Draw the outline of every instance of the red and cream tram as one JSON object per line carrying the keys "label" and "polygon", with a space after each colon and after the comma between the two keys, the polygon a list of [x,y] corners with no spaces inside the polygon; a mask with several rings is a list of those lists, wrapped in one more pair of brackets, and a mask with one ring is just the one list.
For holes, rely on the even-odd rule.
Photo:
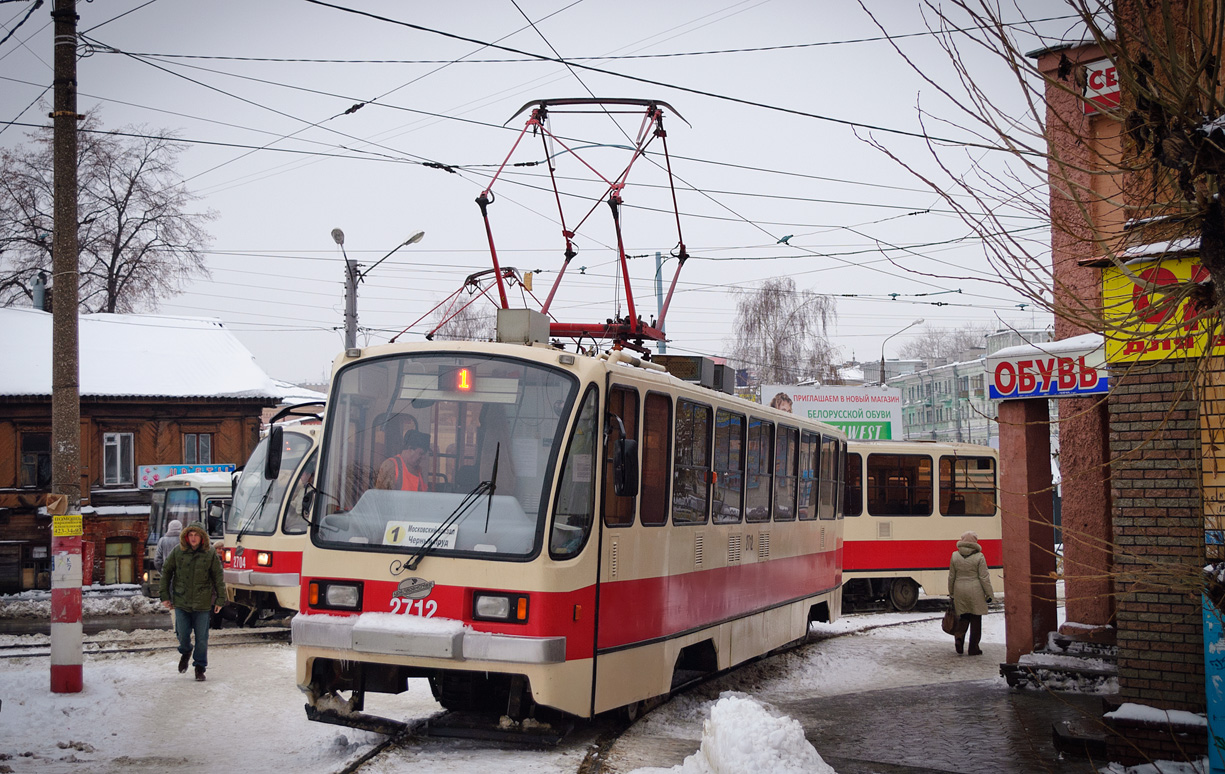
{"label": "red and cream tram", "polygon": [[307,694],[310,717],[355,725],[368,693],[401,693],[411,677],[427,677],[435,697],[448,709],[492,710],[518,719],[551,709],[583,718],[619,707],[630,714],[688,680],[739,664],[806,636],[810,622],[836,619],[842,596],[840,499],[847,441],[837,429],[682,381],[619,350],[597,357],[573,354],[546,344],[445,342],[349,349],[335,364],[302,569],[302,607],[292,623],[299,685]]}
{"label": "red and cream tram", "polygon": [[976,532],[997,593],[1003,590],[1001,524],[998,491],[998,453],[990,447],[957,443],[850,440],[846,460],[844,506],[843,599],[849,606],[886,600],[897,610],[910,610],[916,605],[920,588],[933,597],[946,595],[949,563],[959,537],[967,531]]}
{"label": "red and cream tram", "polygon": [[255,447],[235,487],[233,505],[225,523],[223,562],[228,602],[240,610],[241,624],[254,623],[266,614],[281,615],[298,611],[300,596],[300,573],[307,528],[302,506],[307,485],[312,481],[318,456],[317,449],[322,433],[322,402],[288,406],[271,419],[268,435]]}

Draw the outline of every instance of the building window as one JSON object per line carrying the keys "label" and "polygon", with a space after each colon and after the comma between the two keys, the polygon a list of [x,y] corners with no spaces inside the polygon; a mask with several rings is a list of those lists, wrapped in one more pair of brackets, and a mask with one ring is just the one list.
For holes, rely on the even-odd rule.
{"label": "building window", "polygon": [[191,465],[201,464],[199,465],[211,464],[211,434],[203,433],[184,433],[184,464]]}
{"label": "building window", "polygon": [[135,567],[135,541],[128,539],[110,539],[105,544],[104,580],[105,584],[132,584],[136,582]]}
{"label": "building window", "polygon": [[21,453],[20,486],[24,487],[45,488],[50,487],[52,475],[50,450],[51,446],[50,433],[23,433],[21,437]]}
{"label": "building window", "polygon": [[133,433],[104,433],[104,486],[111,486],[132,485],[134,481],[133,470]]}

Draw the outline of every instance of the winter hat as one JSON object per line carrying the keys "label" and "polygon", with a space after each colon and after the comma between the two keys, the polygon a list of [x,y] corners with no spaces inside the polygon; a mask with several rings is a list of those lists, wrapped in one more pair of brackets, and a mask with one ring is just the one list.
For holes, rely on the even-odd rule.
{"label": "winter hat", "polygon": [[181,521],[177,520],[171,520],[167,526],[167,535],[172,535],[181,532],[183,526]]}
{"label": "winter hat", "polygon": [[972,531],[967,531],[961,535],[960,540],[962,542],[977,542],[978,537],[976,533]]}

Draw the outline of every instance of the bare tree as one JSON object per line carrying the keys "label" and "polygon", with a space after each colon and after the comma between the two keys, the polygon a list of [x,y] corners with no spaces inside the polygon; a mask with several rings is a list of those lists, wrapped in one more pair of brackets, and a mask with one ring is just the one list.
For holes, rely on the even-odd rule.
{"label": "bare tree", "polygon": [[904,359],[919,359],[931,362],[941,358],[955,357],[964,351],[984,347],[986,335],[992,331],[986,326],[969,324],[959,328],[947,328],[925,325],[899,349],[899,356]]}
{"label": "bare tree", "polygon": [[434,325],[441,325],[432,338],[439,340],[486,341],[494,339],[496,326],[496,310],[486,300],[457,294],[435,312]]}
{"label": "bare tree", "polygon": [[[78,161],[80,306],[84,312],[127,312],[156,309],[161,299],[176,293],[187,279],[208,276],[203,254],[211,239],[203,226],[217,216],[212,211],[196,212],[189,208],[196,198],[177,180],[176,163],[184,147],[165,132],[149,132],[139,127],[124,128],[123,135],[103,132],[96,116],[90,115],[80,122]],[[0,305],[10,306],[32,297],[31,283],[40,272],[50,273],[53,225],[52,134],[48,128],[32,133],[32,143],[0,154]]]}
{"label": "bare tree", "polygon": [[836,378],[835,360],[836,354],[827,337],[829,325],[836,319],[835,301],[832,297],[818,294],[810,290],[798,290],[793,279],[783,277],[766,280],[759,288],[734,288],[737,310],[732,357],[740,366],[754,371],[761,383],[790,384],[812,379],[830,382]]}

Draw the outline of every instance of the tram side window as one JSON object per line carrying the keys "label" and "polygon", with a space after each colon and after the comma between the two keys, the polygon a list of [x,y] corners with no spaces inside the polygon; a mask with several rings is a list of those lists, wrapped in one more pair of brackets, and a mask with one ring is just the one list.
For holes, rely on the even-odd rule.
{"label": "tram side window", "polygon": [[641,500],[641,524],[649,526],[660,526],[667,524],[669,468],[669,446],[671,427],[671,401],[668,396],[650,392],[645,399],[644,442],[642,451]]}
{"label": "tram side window", "polygon": [[822,435],[821,439],[820,472],[820,488],[818,514],[820,519],[836,519],[836,513],[838,482],[838,466],[840,461],[838,449],[838,439]]}
{"label": "tram side window", "polygon": [[855,517],[862,514],[863,492],[862,457],[859,453],[846,453],[845,458],[845,472],[843,502],[843,512],[845,517]]}
{"label": "tram side window", "polygon": [[771,513],[770,509],[773,486],[773,469],[774,427],[773,423],[750,417],[748,427],[748,439],[746,449],[746,464],[747,468],[745,498],[745,521],[755,523],[770,521]]}
{"label": "tram side window", "polygon": [[714,523],[739,523],[742,518],[743,505],[744,457],[744,417],[719,408],[716,412],[714,458],[714,487],[715,491],[713,517]]}
{"label": "tram side window", "polygon": [[798,512],[800,520],[807,520],[816,519],[818,515],[818,481],[817,477],[820,464],[820,435],[806,431],[801,436],[799,459],[800,466],[799,479],[799,503]]}
{"label": "tram side window", "polygon": [[706,524],[710,497],[710,478],[711,408],[681,399],[677,405],[675,440],[675,464],[672,500],[673,508],[673,520],[675,524]]}
{"label": "tram side window", "polygon": [[940,513],[947,516],[994,516],[996,512],[996,496],[997,488],[995,459],[988,457],[961,457],[941,456],[940,461]]}
{"label": "tram side window", "polygon": [[780,425],[777,433],[775,463],[775,495],[773,511],[774,521],[791,521],[796,519],[796,505],[798,488],[799,442],[799,431],[795,428]]}
{"label": "tram side window", "polygon": [[[613,442],[619,439],[621,430],[617,422],[612,420],[607,434],[604,461],[602,516],[606,526],[629,526],[633,524],[635,515],[636,496],[617,496],[612,485],[613,477]],[[636,440],[638,436],[637,424],[639,400],[637,391],[631,388],[616,386],[610,390],[608,400],[608,413],[619,417],[624,426],[626,438]]]}
{"label": "tram side window", "polygon": [[303,512],[304,497],[308,486],[313,484],[318,454],[316,449],[310,456],[304,464],[302,473],[288,496],[282,528],[285,534],[301,534],[307,531],[309,524]]}
{"label": "tram side window", "polygon": [[587,393],[563,462],[554,506],[553,523],[549,541],[550,556],[555,559],[565,559],[576,555],[585,544],[591,528],[595,505],[595,455],[599,450],[598,393],[593,387]]}
{"label": "tram side window", "polygon": [[932,514],[933,475],[933,464],[930,456],[909,454],[869,454],[867,462],[868,496],[868,509],[870,514],[876,516],[928,516]]}

